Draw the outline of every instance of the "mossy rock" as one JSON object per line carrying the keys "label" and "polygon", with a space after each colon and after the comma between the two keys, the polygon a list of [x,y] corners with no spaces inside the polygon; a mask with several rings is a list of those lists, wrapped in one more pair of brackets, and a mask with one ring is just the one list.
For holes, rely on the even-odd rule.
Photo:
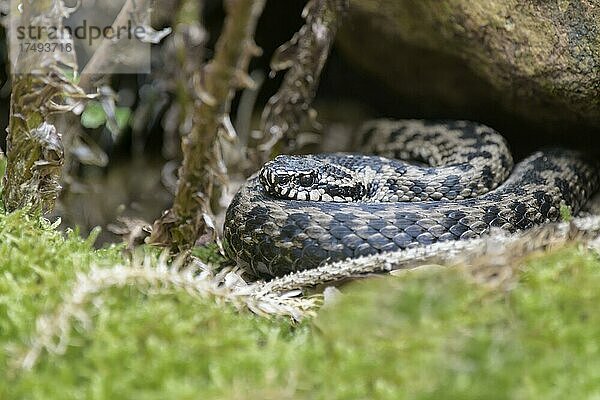
{"label": "mossy rock", "polygon": [[339,46],[350,61],[374,75],[409,101],[416,101],[425,108],[425,113],[439,114],[439,110],[446,110],[446,114],[463,114],[490,121],[506,119],[512,115],[547,130],[564,134],[566,127],[581,133],[580,125],[591,132],[600,126],[600,8],[592,2],[565,1],[549,2],[534,2],[490,0],[483,3],[460,0],[424,0],[416,2],[405,0],[352,0],[349,15],[340,33]]}

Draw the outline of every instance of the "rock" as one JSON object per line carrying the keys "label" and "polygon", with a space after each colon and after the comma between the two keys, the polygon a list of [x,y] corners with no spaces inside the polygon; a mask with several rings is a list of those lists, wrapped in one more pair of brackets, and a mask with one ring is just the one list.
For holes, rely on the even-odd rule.
{"label": "rock", "polygon": [[573,130],[598,137],[596,129],[600,128],[600,4],[594,1],[575,1],[561,0],[554,2],[506,0],[489,0],[484,3],[464,0],[351,0],[351,8],[339,36],[339,47],[348,60],[381,80],[407,102],[419,102],[425,114],[462,115],[490,121],[517,118],[540,129],[561,136]]}

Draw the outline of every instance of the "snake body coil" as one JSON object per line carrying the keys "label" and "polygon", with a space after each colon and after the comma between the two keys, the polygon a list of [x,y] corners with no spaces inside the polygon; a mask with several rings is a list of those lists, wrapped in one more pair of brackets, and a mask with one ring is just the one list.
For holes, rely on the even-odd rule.
{"label": "snake body coil", "polygon": [[310,156],[281,156],[264,166],[257,177],[251,178],[238,192],[227,211],[224,232],[229,256],[254,274],[273,276],[316,267],[326,262],[446,241],[473,238],[488,233],[493,226],[513,232],[560,219],[560,206],[568,206],[575,214],[600,185],[600,167],[577,152],[562,150],[538,152],[519,163],[509,177],[512,161],[503,138],[489,127],[462,121],[431,123],[423,121],[380,121],[366,126],[366,150],[427,165],[421,166],[378,156],[330,154]]}

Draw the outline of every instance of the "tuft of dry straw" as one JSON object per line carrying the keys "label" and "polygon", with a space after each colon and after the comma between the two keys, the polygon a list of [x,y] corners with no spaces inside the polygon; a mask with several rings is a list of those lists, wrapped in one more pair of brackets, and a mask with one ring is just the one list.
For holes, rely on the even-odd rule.
{"label": "tuft of dry straw", "polygon": [[313,314],[321,302],[318,297],[309,298],[299,297],[300,291],[290,291],[278,294],[268,291],[263,287],[246,283],[234,269],[225,269],[215,274],[208,265],[196,260],[184,266],[184,258],[180,257],[170,264],[166,252],[157,260],[148,255],[135,257],[129,265],[117,265],[110,267],[93,266],[88,272],[78,274],[73,286],[55,312],[37,318],[35,333],[25,354],[18,359],[18,366],[22,369],[29,370],[34,367],[44,350],[56,354],[65,354],[76,321],[85,329],[91,329],[92,323],[87,310],[89,306],[102,304],[102,296],[108,289],[126,287],[149,291],[151,296],[153,290],[167,291],[181,291],[198,298],[209,298],[231,304],[239,309],[247,309],[260,316],[285,316],[297,321]]}

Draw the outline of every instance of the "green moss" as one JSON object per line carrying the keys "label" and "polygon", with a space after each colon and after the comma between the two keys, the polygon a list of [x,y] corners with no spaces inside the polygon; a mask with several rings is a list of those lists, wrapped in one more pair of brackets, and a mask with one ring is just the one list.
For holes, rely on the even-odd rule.
{"label": "green moss", "polygon": [[70,291],[78,273],[85,273],[92,265],[109,266],[124,262],[119,246],[93,251],[94,236],[82,241],[74,232],[64,237],[47,222],[27,217],[24,212],[0,217],[0,346],[10,351],[0,351],[0,398],[59,399],[83,398],[96,399],[129,398],[198,398],[198,394],[241,393],[248,385],[263,383],[266,388],[281,379],[277,372],[281,366],[291,364],[295,340],[303,336],[300,329],[288,340],[291,328],[287,322],[264,320],[249,313],[238,313],[233,308],[218,304],[212,300],[201,301],[184,293],[166,289],[152,294],[131,286],[110,289],[100,297],[101,304],[84,306],[91,319],[92,329],[85,329],[77,322],[65,355],[52,355],[44,352],[33,370],[25,373],[14,368],[14,360],[28,348],[35,333],[35,321],[39,316],[54,312]]}
{"label": "green moss", "polygon": [[600,317],[595,310],[600,298],[597,288],[600,283],[600,262],[596,256],[573,249],[565,250],[533,260],[521,275],[515,288],[507,293],[483,288],[456,270],[415,273],[403,278],[359,284],[333,309],[323,311],[317,321],[326,352],[317,375],[325,375],[324,381],[365,398],[457,398],[589,398],[600,393],[600,350],[597,339],[600,335]]}
{"label": "green moss", "polygon": [[0,345],[4,351],[0,352],[0,399],[98,399],[121,398],[149,399],[244,398],[387,398],[391,399],[412,398],[589,398],[600,395],[600,315],[595,311],[600,301],[600,259],[594,254],[572,247],[531,259],[515,278],[515,284],[509,291],[480,286],[459,269],[443,269],[359,282],[345,288],[339,302],[326,306],[315,320],[294,327],[285,320],[260,318],[211,299],[199,299],[181,291],[164,288],[152,290],[134,286],[107,288],[93,303],[82,306],[90,323],[76,322],[64,354],[43,353],[30,371],[15,369],[14,358],[30,346],[38,317],[55,311],[70,291],[78,273],[85,273],[93,264],[109,266],[123,261],[120,246],[96,251],[92,248],[93,236],[85,241],[73,233],[63,236],[49,224],[19,213],[0,217]]}
{"label": "green moss", "polygon": [[561,220],[565,222],[567,222],[571,221],[573,217],[572,216],[571,208],[570,207],[565,205],[561,205],[559,212],[560,211]]}
{"label": "green moss", "polygon": [[220,254],[218,245],[213,243],[214,244],[209,244],[205,246],[200,247],[196,247],[192,250],[192,254],[197,257],[202,261],[206,263],[210,263],[216,265],[224,261],[224,257]]}

